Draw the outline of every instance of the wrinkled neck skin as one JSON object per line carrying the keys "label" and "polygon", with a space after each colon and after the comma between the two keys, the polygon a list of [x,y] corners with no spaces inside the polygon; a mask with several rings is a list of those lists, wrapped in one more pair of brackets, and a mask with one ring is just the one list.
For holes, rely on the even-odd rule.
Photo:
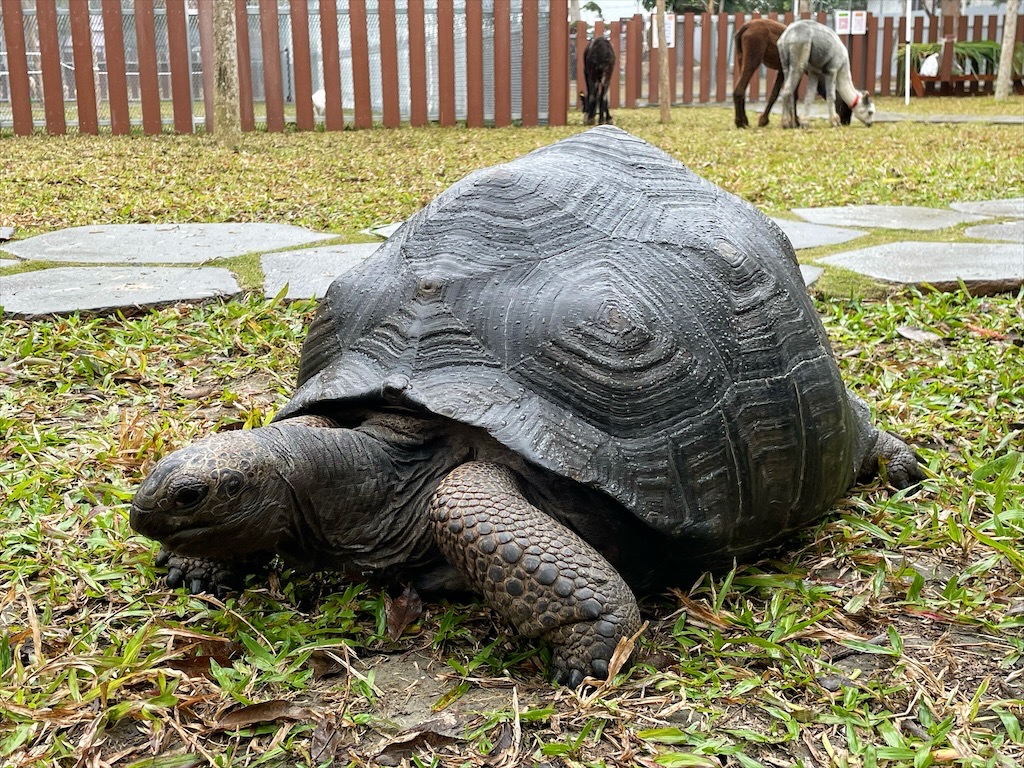
{"label": "wrinkled neck skin", "polygon": [[363,577],[387,577],[398,572],[413,572],[441,559],[428,528],[427,505],[442,478],[464,460],[469,450],[447,444],[435,424],[406,416],[378,415],[355,429],[334,428],[285,422],[267,428],[266,439],[281,460],[278,479],[291,503],[290,522],[280,535],[276,549],[289,565],[306,570],[328,568]]}

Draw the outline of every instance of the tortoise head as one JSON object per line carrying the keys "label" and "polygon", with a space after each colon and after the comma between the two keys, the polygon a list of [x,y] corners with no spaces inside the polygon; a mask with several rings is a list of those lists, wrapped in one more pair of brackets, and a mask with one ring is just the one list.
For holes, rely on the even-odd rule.
{"label": "tortoise head", "polygon": [[131,505],[130,524],[138,533],[159,541],[168,549],[181,555],[224,560],[273,550],[290,502],[286,483],[281,482],[278,462],[283,459],[254,430],[214,435],[173,453],[159,461],[138,489]]}

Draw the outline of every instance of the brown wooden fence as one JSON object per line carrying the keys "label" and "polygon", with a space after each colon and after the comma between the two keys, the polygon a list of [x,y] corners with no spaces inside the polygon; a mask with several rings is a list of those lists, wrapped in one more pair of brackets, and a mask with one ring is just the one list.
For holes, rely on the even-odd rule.
{"label": "brown wooden fence", "polygon": [[[585,38],[607,34],[617,52],[619,75],[611,84],[612,109],[633,108],[657,101],[658,61],[648,48],[646,19],[639,15],[593,26],[567,23],[567,0],[495,0],[488,4],[439,0],[375,0],[369,14],[366,0],[235,0],[242,129],[282,131],[289,122],[300,130],[312,130],[320,117],[328,130],[436,122],[442,125],[561,125],[573,118]],[[54,0],[0,0],[4,49],[0,51],[0,127],[23,136],[40,127],[57,135],[76,125],[79,132],[95,134],[104,128],[121,135],[138,126],[145,132],[212,130],[213,5],[195,0],[113,0],[58,2]],[[734,30],[751,16],[724,14],[686,15],[677,18],[675,45],[669,49],[672,102],[677,105],[731,101]],[[905,37],[904,18],[867,16],[867,34],[847,37],[855,84],[881,96],[899,93],[897,51]],[[952,20],[916,18],[912,32],[915,42],[1000,39],[1001,15],[961,17],[955,32]],[[991,82],[952,77],[951,56],[944,56],[941,73],[929,86],[963,94],[991,88]],[[763,72],[750,82],[749,98],[756,100],[771,87],[775,72]],[[323,89],[327,106],[322,118],[314,113],[312,93]],[[1018,40],[1024,41],[1024,24],[1018,22]],[[788,24],[794,15],[773,16]],[[828,24],[825,13],[813,17]]]}

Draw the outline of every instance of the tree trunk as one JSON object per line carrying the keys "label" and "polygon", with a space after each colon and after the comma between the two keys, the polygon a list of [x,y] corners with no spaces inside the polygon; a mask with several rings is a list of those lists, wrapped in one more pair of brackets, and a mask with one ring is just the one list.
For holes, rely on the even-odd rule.
{"label": "tree trunk", "polygon": [[799,0],[797,11],[797,15],[798,17],[803,14],[812,14],[812,0]]}
{"label": "tree trunk", "polygon": [[1013,81],[1012,70],[1012,65],[1015,43],[1018,11],[1019,5],[1018,0],[1007,0],[1005,12],[1004,25],[994,98],[998,101],[1004,101],[1008,99]]}
{"label": "tree trunk", "polygon": [[574,24],[580,20],[580,4],[579,0],[569,0],[569,18],[570,24]]}
{"label": "tree trunk", "polygon": [[222,1],[214,3],[214,132],[225,143],[234,146],[241,131],[239,97],[237,47],[235,23],[235,3]]}
{"label": "tree trunk", "polygon": [[656,33],[658,37],[659,76],[658,91],[658,100],[660,112],[660,122],[665,125],[671,122],[670,108],[671,104],[671,97],[669,83],[669,58],[667,41],[665,31],[665,19],[666,13],[665,0],[657,0],[656,25]]}

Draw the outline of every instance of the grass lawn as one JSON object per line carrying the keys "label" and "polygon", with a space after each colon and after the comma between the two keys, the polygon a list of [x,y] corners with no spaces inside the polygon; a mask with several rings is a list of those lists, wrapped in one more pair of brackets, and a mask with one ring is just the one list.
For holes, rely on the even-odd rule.
{"label": "grass lawn", "polygon": [[[641,607],[650,625],[638,644],[634,667],[603,688],[558,689],[545,682],[546,647],[523,640],[474,600],[427,600],[406,627],[389,626],[398,596],[330,574],[275,573],[222,600],[164,588],[153,562],[156,545],[131,533],[126,508],[143,474],[160,456],[211,431],[264,425],[289,398],[313,302],[238,301],[171,308],[130,317],[73,317],[0,324],[0,765],[7,766],[282,766],[459,765],[832,767],[1020,766],[1024,759],[1024,296],[890,291],[853,282],[815,297],[847,384],[871,403],[881,426],[899,433],[918,449],[932,475],[914,494],[892,493],[880,483],[854,489],[823,521],[768,558],[646,598]],[[16,225],[20,237],[59,227],[113,222],[268,221],[297,223],[356,239],[361,228],[405,218],[468,171],[517,156],[580,130],[578,125],[555,129],[428,129],[246,136],[233,152],[209,137],[0,137],[0,225]],[[735,131],[730,110],[675,109],[671,126],[660,126],[655,110],[616,112],[617,124],[664,148],[702,175],[774,214],[796,207],[865,203],[930,205],[1024,194],[1024,136],[1019,125],[892,123],[837,129]],[[1005,105],[977,98],[981,110],[1021,112],[1023,99]],[[921,99],[939,114],[968,99]]]}

